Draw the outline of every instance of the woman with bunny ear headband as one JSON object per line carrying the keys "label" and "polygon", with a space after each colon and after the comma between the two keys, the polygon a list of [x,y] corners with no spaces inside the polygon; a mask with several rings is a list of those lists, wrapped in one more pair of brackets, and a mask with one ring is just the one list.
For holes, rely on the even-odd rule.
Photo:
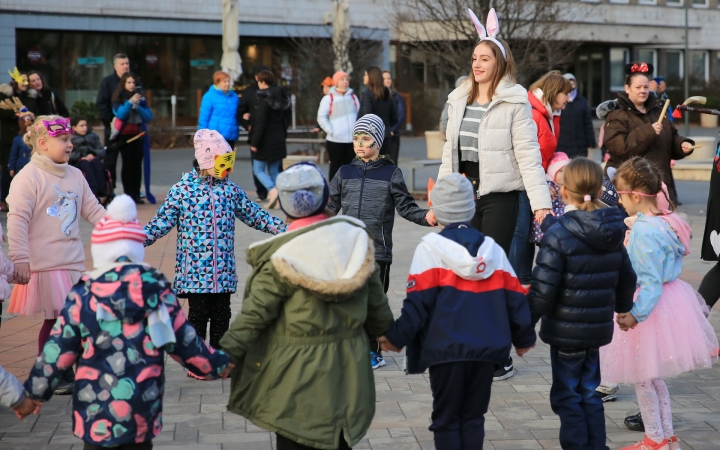
{"label": "woman with bunny ear headband", "polygon": [[[526,190],[533,211],[540,222],[551,210],[551,199],[541,160],[536,127],[531,114],[527,91],[515,80],[515,65],[510,47],[498,38],[499,22],[495,11],[491,8],[485,28],[470,9],[469,17],[480,35],[471,55],[472,70],[468,78],[448,96],[448,120],[445,144],[438,178],[456,171],[463,174],[473,183],[476,196],[476,214],[470,224],[487,236],[492,237],[508,255],[518,217],[520,192]],[[502,365],[498,365],[495,375],[495,380],[508,378],[514,374],[511,357]]]}
{"label": "woman with bunny ear headband", "polygon": [[604,130],[604,143],[610,156],[606,166],[617,168],[624,162],[636,156],[640,156],[652,162],[661,171],[662,181],[667,185],[671,201],[677,204],[677,196],[671,170],[671,160],[680,160],[692,153],[693,140],[679,135],[673,123],[666,117],[659,121],[663,106],[655,94],[650,92],[649,84],[654,68],[651,64],[643,62],[633,62],[625,66],[626,79],[624,92],[618,92],[616,101],[619,106],[605,117]]}

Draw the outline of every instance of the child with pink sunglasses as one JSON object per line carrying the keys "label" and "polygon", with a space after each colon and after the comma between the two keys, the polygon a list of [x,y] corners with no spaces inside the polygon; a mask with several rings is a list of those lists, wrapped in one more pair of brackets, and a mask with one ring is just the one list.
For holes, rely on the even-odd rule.
{"label": "child with pink sunglasses", "polygon": [[[67,164],[72,151],[70,119],[52,115],[37,117],[24,136],[24,141],[32,150],[31,160],[14,178],[7,199],[9,206],[7,225],[10,257],[15,266],[15,288],[11,296],[8,312],[28,316],[44,318],[38,339],[38,354],[42,350],[65,302],[66,296],[85,270],[85,251],[80,237],[79,216],[94,225],[104,217],[105,211],[93,194],[81,171]],[[74,374],[70,374],[55,389],[56,394],[72,394]]]}

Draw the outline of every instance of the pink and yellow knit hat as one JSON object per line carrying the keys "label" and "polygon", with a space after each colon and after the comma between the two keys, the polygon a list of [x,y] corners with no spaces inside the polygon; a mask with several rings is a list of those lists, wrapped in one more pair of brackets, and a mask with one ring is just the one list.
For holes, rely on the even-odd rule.
{"label": "pink and yellow knit hat", "polygon": [[137,219],[137,210],[134,200],[126,194],[118,195],[108,206],[106,216],[97,223],[91,234],[91,251],[95,268],[116,262],[120,257],[125,256],[134,263],[141,263],[144,258],[144,243],[147,238],[142,226]]}
{"label": "pink and yellow knit hat", "polygon": [[200,129],[195,133],[194,140],[195,156],[201,170],[214,168],[215,162],[215,156],[233,152],[230,146],[220,133],[214,130],[206,129]]}

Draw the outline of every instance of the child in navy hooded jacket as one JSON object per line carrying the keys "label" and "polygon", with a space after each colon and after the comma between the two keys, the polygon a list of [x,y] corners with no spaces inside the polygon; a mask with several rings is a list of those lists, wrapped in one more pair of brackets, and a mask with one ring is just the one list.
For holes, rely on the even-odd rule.
{"label": "child in navy hooded jacket", "polygon": [[460,174],[454,173],[439,179],[430,194],[435,216],[443,228],[441,232],[426,235],[416,250],[411,267],[401,316],[378,341],[386,351],[407,347],[407,372],[413,374],[421,374],[429,367],[431,388],[434,399],[431,428],[437,449],[457,449],[480,445],[484,438],[484,416],[488,408],[495,365],[506,360],[514,344],[520,357],[534,345],[536,338],[524,292],[502,248],[491,238],[483,235],[469,224],[475,213],[472,184]]}

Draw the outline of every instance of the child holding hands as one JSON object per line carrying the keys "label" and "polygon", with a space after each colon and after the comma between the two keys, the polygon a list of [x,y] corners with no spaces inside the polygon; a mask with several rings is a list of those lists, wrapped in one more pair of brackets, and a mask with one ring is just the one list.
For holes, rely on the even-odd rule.
{"label": "child holding hands", "polygon": [[518,356],[522,356],[535,344],[536,336],[530,320],[530,311],[522,288],[503,250],[492,238],[485,236],[469,224],[476,212],[472,183],[459,173],[452,173],[439,179],[430,194],[433,213],[442,229],[439,234],[433,233],[426,235],[416,250],[407,283],[407,296],[400,316],[378,340],[385,351],[407,347],[407,373],[421,375],[429,366],[433,405],[431,430],[434,434],[435,447],[439,450],[451,450],[482,447],[484,436],[484,415],[488,409],[495,365],[507,360],[511,345],[515,345]]}
{"label": "child holding hands", "polygon": [[[560,443],[563,449],[586,449],[607,450],[603,401],[594,393],[600,382],[599,348],[610,343],[613,336],[613,312],[625,313],[631,309],[636,277],[623,244],[624,228],[622,212],[617,208],[605,208],[599,201],[603,185],[603,174],[600,165],[586,158],[575,158],[564,169],[562,185],[558,193],[565,205],[565,214],[560,218],[548,217],[542,227],[547,230],[541,241],[528,298],[532,312],[533,325],[543,318],[539,337],[550,346],[553,381],[550,393],[550,400],[553,411],[560,417]],[[544,226],[554,222],[548,229]]]}

